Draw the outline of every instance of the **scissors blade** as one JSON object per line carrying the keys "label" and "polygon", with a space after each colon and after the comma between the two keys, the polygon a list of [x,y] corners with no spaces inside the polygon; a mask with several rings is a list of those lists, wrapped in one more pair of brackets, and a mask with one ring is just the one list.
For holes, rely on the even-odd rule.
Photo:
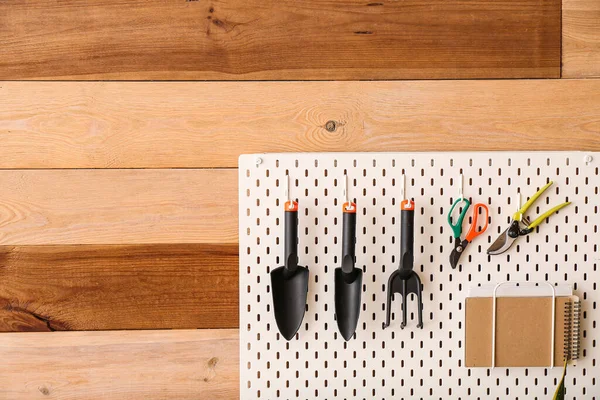
{"label": "scissors blade", "polygon": [[464,240],[455,244],[455,247],[451,253],[449,258],[451,266],[454,270],[457,266],[459,260],[465,249],[469,243],[467,240]]}
{"label": "scissors blade", "polygon": [[458,261],[462,253],[458,253],[455,248],[452,252],[451,252],[449,260],[450,260],[451,267],[454,269],[457,267]]}
{"label": "scissors blade", "polygon": [[488,248],[487,253],[489,255],[496,255],[501,254],[508,250],[512,245],[516,238],[510,237],[509,234],[509,227],[503,232],[502,232],[492,245]]}

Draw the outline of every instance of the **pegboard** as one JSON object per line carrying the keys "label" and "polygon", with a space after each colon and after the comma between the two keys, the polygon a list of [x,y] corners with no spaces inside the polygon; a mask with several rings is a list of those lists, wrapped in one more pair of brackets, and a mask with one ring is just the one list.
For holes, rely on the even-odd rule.
{"label": "pegboard", "polygon": [[[499,152],[495,153],[319,153],[242,155],[239,160],[240,322],[240,387],[242,399],[534,399],[551,399],[561,374],[561,368],[464,368],[464,301],[470,286],[509,280],[560,283],[570,283],[582,300],[581,359],[569,369],[566,381],[568,399],[600,399],[600,326],[599,225],[600,153],[560,152]],[[286,173],[290,176],[291,197],[299,201],[298,230],[299,264],[309,267],[310,275],[306,314],[298,334],[288,343],[279,333],[273,316],[269,271],[283,264],[283,209]],[[339,333],[334,314],[334,269],[339,266],[341,251],[343,181],[345,172],[349,178],[349,195],[358,205],[357,224],[356,266],[364,270],[361,314],[355,336],[346,343]],[[394,299],[392,325],[384,330],[387,279],[399,262],[401,175],[406,174],[406,196],[415,200],[415,268],[423,283],[424,329],[416,328],[416,302],[410,300],[408,326],[400,330],[400,298]],[[446,221],[447,212],[458,195],[458,181],[463,173],[464,197],[489,205],[491,221],[487,231],[468,247],[457,269],[450,268],[448,257],[453,248],[452,232]],[[550,179],[555,182],[526,214],[531,218],[568,199],[574,203],[545,221],[535,233],[519,238],[510,250],[502,255],[488,256],[485,250],[508,225],[515,210],[519,187],[523,203]],[[468,228],[466,217],[463,236]]]}

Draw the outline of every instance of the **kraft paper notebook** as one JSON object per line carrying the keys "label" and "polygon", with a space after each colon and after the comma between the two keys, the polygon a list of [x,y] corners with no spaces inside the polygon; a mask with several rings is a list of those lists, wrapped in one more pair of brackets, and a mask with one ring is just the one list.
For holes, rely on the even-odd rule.
{"label": "kraft paper notebook", "polygon": [[[579,321],[580,305],[579,298],[573,295],[569,285],[556,286],[555,300],[554,345],[552,345],[552,297],[544,287],[513,290],[496,297],[495,367],[548,367],[551,362],[551,347],[554,351],[554,366],[562,366],[564,359],[577,359],[579,354]],[[466,299],[465,312],[465,367],[492,367],[493,297],[489,286],[473,288]]]}

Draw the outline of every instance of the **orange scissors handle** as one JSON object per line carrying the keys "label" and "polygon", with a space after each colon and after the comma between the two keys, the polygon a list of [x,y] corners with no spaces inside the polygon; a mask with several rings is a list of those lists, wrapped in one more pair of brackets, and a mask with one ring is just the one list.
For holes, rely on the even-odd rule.
{"label": "orange scissors handle", "polygon": [[[468,242],[472,242],[474,238],[486,231],[489,221],[489,212],[488,208],[485,204],[481,203],[476,203],[473,208],[473,220],[470,228],[465,238]],[[481,210],[482,215],[485,210],[485,225],[483,225],[481,229],[478,229],[478,218]]]}

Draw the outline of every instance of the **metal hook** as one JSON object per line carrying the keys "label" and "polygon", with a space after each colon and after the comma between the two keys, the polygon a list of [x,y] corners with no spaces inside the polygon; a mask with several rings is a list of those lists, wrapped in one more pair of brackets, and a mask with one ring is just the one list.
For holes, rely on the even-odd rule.
{"label": "metal hook", "polygon": [[346,173],[344,176],[344,183],[343,192],[344,204],[348,204],[347,210],[349,211],[354,209],[352,208],[354,208],[351,201],[349,200],[348,183],[348,177]]}
{"label": "metal hook", "polygon": [[461,203],[464,199],[463,188],[463,184],[464,178],[463,180],[463,175],[461,172],[459,182],[459,195]]}
{"label": "metal hook", "polygon": [[406,194],[405,196],[406,190],[405,192],[406,182],[406,175],[404,174],[402,174],[402,180],[401,184],[400,193],[402,200],[406,200]]}
{"label": "metal hook", "polygon": [[520,218],[524,225],[528,228],[531,223],[530,220],[520,212],[521,208],[521,196],[520,189],[517,189],[517,212],[520,216]]}
{"label": "metal hook", "polygon": [[346,173],[344,176],[344,181],[343,192],[344,202],[348,203],[348,177]]}
{"label": "metal hook", "polygon": [[522,201],[520,190],[518,187],[517,192],[517,202],[516,200],[517,206],[517,213],[519,213],[520,215],[521,221],[528,227],[530,224],[530,220],[521,213],[520,213],[521,207],[521,199]]}
{"label": "metal hook", "polygon": [[286,174],[286,184],[284,194],[287,204],[290,204],[290,207],[294,208],[293,207],[290,194],[290,179],[289,174]]}

